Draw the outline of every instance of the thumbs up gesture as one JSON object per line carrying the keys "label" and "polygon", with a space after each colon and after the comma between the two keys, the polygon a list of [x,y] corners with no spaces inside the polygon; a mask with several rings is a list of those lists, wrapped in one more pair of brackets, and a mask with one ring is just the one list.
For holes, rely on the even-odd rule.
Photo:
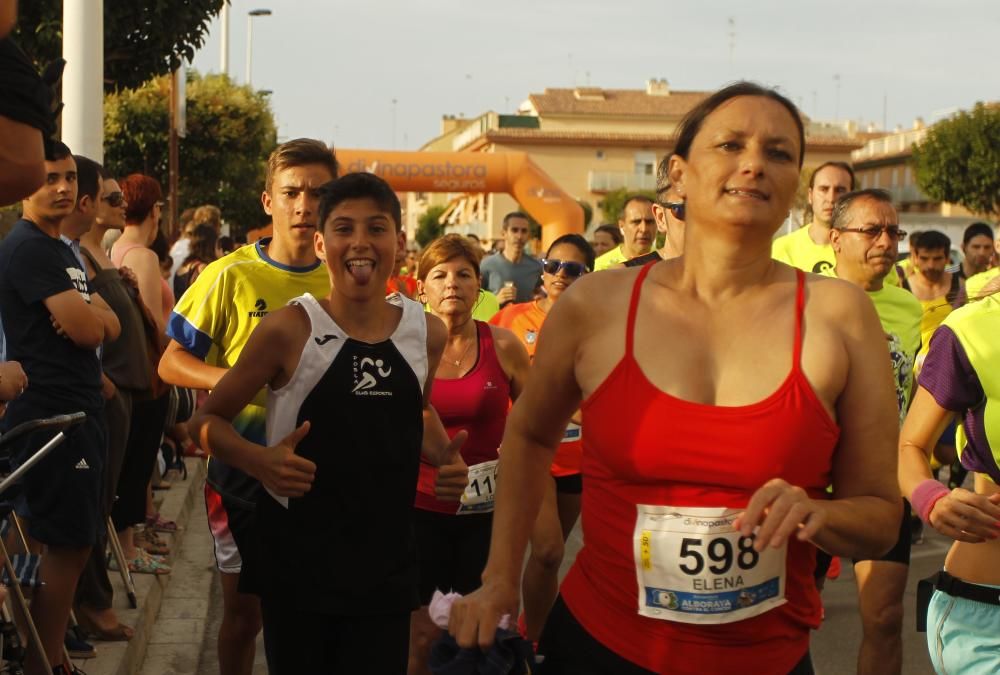
{"label": "thumbs up gesture", "polygon": [[300,497],[310,490],[315,477],[316,465],[311,461],[295,454],[297,445],[309,433],[310,423],[306,421],[276,445],[266,448],[262,455],[256,476],[273,494],[284,497]]}
{"label": "thumbs up gesture", "polygon": [[442,454],[446,459],[445,463],[439,466],[437,478],[435,485],[435,494],[438,499],[449,501],[459,501],[468,483],[468,467],[462,458],[460,452],[461,447],[468,438],[468,432],[462,429],[451,440]]}

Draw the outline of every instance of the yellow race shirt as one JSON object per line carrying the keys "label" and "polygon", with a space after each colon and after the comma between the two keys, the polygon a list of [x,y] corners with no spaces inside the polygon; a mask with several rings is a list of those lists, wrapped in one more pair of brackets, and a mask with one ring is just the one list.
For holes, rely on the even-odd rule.
{"label": "yellow race shirt", "polygon": [[622,263],[628,259],[623,252],[621,244],[613,248],[597,258],[595,262],[594,270],[599,271],[607,269],[615,265]]}
{"label": "yellow race shirt", "polygon": [[[327,297],[330,286],[328,271],[320,261],[309,267],[292,267],[276,262],[267,256],[266,247],[271,242],[268,238],[240,248],[207,266],[176,304],[168,322],[167,334],[190,353],[214,366],[232,368],[254,329],[267,314],[282,307],[289,301],[307,292],[317,297]],[[258,484],[254,479],[214,459],[209,463],[208,481],[224,496],[242,501],[252,507]],[[265,391],[261,391],[233,420],[233,427],[248,441],[266,444]]]}
{"label": "yellow race shirt", "polygon": [[922,310],[921,303],[910,293],[898,287],[883,285],[882,289],[868,293],[874,304],[881,323],[887,337],[895,380],[900,423],[902,423],[909,405],[912,387],[915,358],[921,346],[921,328]]}
{"label": "yellow race shirt", "polygon": [[820,273],[833,268],[835,264],[835,256],[832,247],[829,243],[822,245],[816,244],[809,235],[809,225],[805,225],[792,233],[779,237],[772,242],[772,258],[807,272]]}
{"label": "yellow race shirt", "polygon": [[978,299],[984,287],[992,280],[1000,274],[1000,267],[995,267],[974,275],[965,280],[965,286],[966,296],[970,301]]}

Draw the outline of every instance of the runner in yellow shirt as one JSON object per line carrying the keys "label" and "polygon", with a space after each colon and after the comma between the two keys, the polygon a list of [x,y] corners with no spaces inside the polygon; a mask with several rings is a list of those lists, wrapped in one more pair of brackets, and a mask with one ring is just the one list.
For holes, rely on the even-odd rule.
{"label": "runner in yellow shirt", "polygon": [[656,223],[652,209],[653,203],[651,199],[643,195],[633,195],[628,198],[624,204],[622,216],[618,223],[624,239],[622,243],[598,258],[595,264],[595,271],[604,270],[630,259],[649,253],[655,245],[656,231]]}

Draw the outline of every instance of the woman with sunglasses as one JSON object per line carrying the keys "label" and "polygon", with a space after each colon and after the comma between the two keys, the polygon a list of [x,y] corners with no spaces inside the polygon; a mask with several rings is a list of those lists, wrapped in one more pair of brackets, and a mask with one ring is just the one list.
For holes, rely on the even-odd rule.
{"label": "woman with sunglasses", "polygon": [[522,557],[547,484],[553,454],[574,411],[581,409],[584,430],[582,515],[584,544],[562,586],[539,643],[543,674],[685,675],[740,672],[747,675],[810,674],[809,632],[820,625],[821,606],[813,575],[818,547],[835,556],[881,556],[894,542],[902,504],[896,479],[896,401],[882,327],[865,292],[840,280],[805,274],[771,259],[771,241],[794,201],[805,148],[804,127],[795,105],[776,91],[742,81],[705,97],[681,122],[669,167],[670,182],[685,204],[684,256],[643,266],[584,276],[552,307],[526,388],[510,413],[501,451],[500,482],[489,558],[481,589],[452,606],[449,628],[460,646],[490,645],[499,618],[517,608]]}
{"label": "woman with sunglasses", "polygon": [[[541,509],[531,535],[531,553],[523,574],[524,598],[524,630],[528,640],[537,641],[558,592],[558,573],[564,553],[564,544],[579,517],[582,487],[580,468],[582,444],[579,414],[575,414],[567,427],[551,466],[554,483],[546,487]],[[492,318],[490,323],[510,329],[523,343],[530,357],[534,357],[538,337],[548,313],[566,289],[594,267],[596,255],[589,243],[581,235],[569,234],[557,238],[551,245],[542,261],[543,268],[542,283],[545,296],[532,302],[509,305]]]}
{"label": "woman with sunglasses", "polygon": [[472,318],[480,287],[480,250],[469,238],[452,233],[433,241],[422,253],[418,267],[417,290],[421,302],[448,327],[448,339],[432,386],[431,401],[450,437],[465,429],[469,435],[460,452],[469,469],[469,483],[460,502],[438,500],[433,494],[438,471],[428,463],[421,462],[414,516],[418,548],[420,608],[411,617],[410,675],[424,674],[431,644],[441,632],[430,620],[427,609],[434,591],[468,593],[479,587],[488,552],[496,477],[497,454],[511,401],[517,398],[523,388],[529,364],[528,354],[511,332]]}

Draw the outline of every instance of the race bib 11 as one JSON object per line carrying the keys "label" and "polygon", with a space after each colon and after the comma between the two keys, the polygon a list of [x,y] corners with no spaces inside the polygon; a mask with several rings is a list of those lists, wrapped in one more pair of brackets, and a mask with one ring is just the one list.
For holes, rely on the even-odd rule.
{"label": "race bib 11", "polygon": [[493,460],[468,467],[468,474],[469,482],[460,500],[460,504],[457,514],[462,515],[473,513],[487,513],[493,511],[496,487],[498,460]]}
{"label": "race bib 11", "polygon": [[740,511],[732,509],[638,505],[634,541],[639,613],[651,618],[696,624],[723,624],[754,617],[785,603],[785,569],[787,544],[778,549],[768,547],[760,553],[753,548],[753,538],[743,536],[731,526]]}

